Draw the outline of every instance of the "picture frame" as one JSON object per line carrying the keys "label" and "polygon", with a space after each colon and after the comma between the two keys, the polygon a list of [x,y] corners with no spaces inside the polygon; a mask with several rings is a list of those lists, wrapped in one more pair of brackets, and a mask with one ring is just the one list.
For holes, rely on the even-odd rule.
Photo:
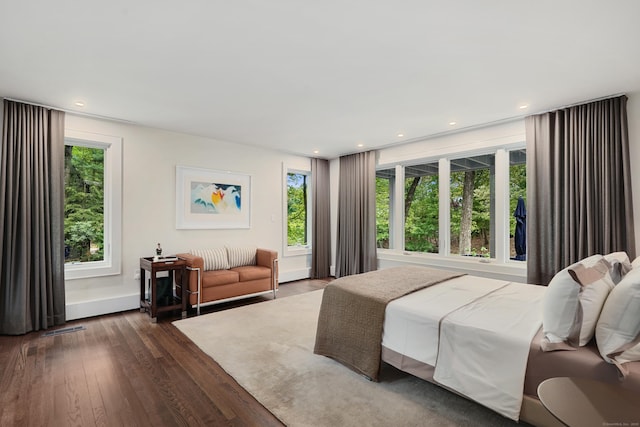
{"label": "picture frame", "polygon": [[176,229],[250,229],[251,176],[247,174],[178,165],[176,169]]}

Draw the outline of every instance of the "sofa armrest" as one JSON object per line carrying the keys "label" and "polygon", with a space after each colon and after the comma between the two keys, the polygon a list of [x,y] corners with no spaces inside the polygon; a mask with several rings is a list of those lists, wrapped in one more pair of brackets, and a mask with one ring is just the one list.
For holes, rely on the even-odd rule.
{"label": "sofa armrest", "polygon": [[258,248],[256,252],[256,265],[262,266],[270,268],[273,268],[273,264],[277,257],[278,256],[277,251],[273,250],[265,249]]}
{"label": "sofa armrest", "polygon": [[200,268],[202,271],[204,267],[204,261],[202,257],[198,256],[188,253],[180,253],[176,255],[177,257],[185,260],[187,265],[188,266],[192,268]]}
{"label": "sofa armrest", "polygon": [[[197,256],[187,253],[180,253],[175,256],[186,261],[188,282],[188,290],[193,293],[197,293],[199,290],[199,285],[198,281],[199,277],[204,271],[204,261],[202,257]],[[182,285],[181,282],[177,284]]]}
{"label": "sofa armrest", "polygon": [[271,273],[273,284],[274,289],[278,289],[278,253],[274,250],[258,248],[256,252],[256,265],[267,267],[271,269]]}

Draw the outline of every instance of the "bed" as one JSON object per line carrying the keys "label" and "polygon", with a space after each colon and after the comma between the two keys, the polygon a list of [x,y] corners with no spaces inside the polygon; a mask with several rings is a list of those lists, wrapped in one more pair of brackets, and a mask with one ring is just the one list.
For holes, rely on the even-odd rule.
{"label": "bed", "polygon": [[[640,392],[640,361],[615,365],[602,356],[593,338],[584,345],[571,345],[575,338],[575,327],[567,332],[568,337],[552,338],[553,343],[547,342],[552,334],[543,327],[545,308],[556,288],[522,284],[459,274],[421,267],[409,266],[392,268],[338,279],[325,288],[318,325],[315,353],[333,358],[376,382],[382,361],[476,401],[513,420],[521,420],[537,426],[560,425],[543,407],[537,397],[537,386],[547,378],[565,376],[594,378]],[[619,283],[626,272],[620,266],[600,257],[587,263],[565,269],[563,278],[576,270],[581,277],[570,277],[571,280],[596,280],[587,290],[605,287],[594,274],[594,268],[606,267],[606,286],[613,289],[613,270],[621,273],[614,279]],[[580,311],[582,323],[591,316],[586,303],[579,304]],[[634,281],[640,283],[639,268]],[[546,324],[552,324],[547,315]]]}

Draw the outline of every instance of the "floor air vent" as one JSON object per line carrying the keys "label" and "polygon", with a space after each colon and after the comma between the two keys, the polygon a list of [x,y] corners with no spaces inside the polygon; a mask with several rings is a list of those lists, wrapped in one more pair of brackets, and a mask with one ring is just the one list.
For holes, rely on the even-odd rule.
{"label": "floor air vent", "polygon": [[58,335],[68,333],[74,332],[82,330],[86,330],[86,327],[82,326],[74,326],[76,327],[72,327],[59,329],[44,333],[42,336],[45,337]]}

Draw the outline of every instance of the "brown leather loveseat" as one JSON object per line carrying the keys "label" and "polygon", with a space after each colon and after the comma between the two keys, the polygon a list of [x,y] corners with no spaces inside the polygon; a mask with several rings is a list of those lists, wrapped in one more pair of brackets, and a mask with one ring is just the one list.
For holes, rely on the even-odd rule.
{"label": "brown leather loveseat", "polygon": [[[224,247],[218,248],[192,250],[188,253],[178,253],[178,257],[185,260],[187,264],[188,290],[188,304],[197,308],[197,314],[200,314],[200,307],[202,306],[271,293],[275,299],[278,286],[278,256],[277,251],[252,247]],[[177,293],[181,292],[181,278],[176,277]]]}

